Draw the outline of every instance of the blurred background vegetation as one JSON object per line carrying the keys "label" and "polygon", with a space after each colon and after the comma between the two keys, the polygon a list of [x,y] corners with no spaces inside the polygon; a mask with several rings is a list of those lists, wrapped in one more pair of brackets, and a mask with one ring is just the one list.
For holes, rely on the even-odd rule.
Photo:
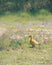
{"label": "blurred background vegetation", "polygon": [[[8,23],[11,22],[9,23],[14,22],[20,22],[25,23],[31,21],[37,21],[35,22],[39,21],[37,22],[42,21],[52,21],[52,0],[0,0],[0,22],[6,22]],[[8,21],[9,22],[7,22],[7,21]]]}
{"label": "blurred background vegetation", "polygon": [[42,9],[46,9],[51,12],[52,12],[52,0],[0,0],[0,15],[3,14],[5,14],[7,12],[15,12],[22,11],[29,12],[33,14],[37,12]]}

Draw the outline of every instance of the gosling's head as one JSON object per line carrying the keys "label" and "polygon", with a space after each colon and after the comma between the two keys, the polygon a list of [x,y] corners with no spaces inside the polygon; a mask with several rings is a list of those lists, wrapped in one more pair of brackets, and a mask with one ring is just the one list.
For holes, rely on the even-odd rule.
{"label": "gosling's head", "polygon": [[32,38],[34,36],[30,35],[29,34],[29,38]]}

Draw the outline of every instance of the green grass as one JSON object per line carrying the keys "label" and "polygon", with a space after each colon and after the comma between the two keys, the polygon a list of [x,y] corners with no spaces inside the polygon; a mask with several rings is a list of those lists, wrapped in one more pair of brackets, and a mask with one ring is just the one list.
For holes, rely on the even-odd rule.
{"label": "green grass", "polygon": [[[5,47],[5,49],[2,50],[2,51],[0,51],[0,65],[52,65],[52,43],[50,42],[51,43],[43,44],[43,43],[41,43],[41,41],[39,41],[40,43],[42,44],[39,46],[37,45],[35,48],[30,48],[31,46],[28,40],[29,38],[27,37],[23,39],[23,41],[21,41],[22,45],[20,45],[19,47],[17,46],[18,44],[14,42],[12,42],[12,45],[11,42],[9,41],[9,39],[7,39],[8,40],[4,39],[4,40],[6,40],[6,41],[1,40],[2,43],[4,42],[5,45],[4,47]],[[7,45],[7,48],[6,48],[6,42],[7,44],[11,44],[11,46],[10,47]],[[8,38],[8,37],[7,37]],[[8,43],[7,42],[8,42]]]}
{"label": "green grass", "polygon": [[26,47],[22,48],[24,49],[20,48],[18,50],[14,50],[10,49],[9,51],[3,50],[5,51],[0,51],[0,65],[8,65],[6,64],[11,65],[52,65],[52,57],[51,59],[52,55],[52,44],[46,44],[48,45],[43,45],[43,47],[41,49],[37,48],[32,48]]}
{"label": "green grass", "polygon": [[15,22],[19,22],[23,23],[32,22],[30,21],[34,22],[32,21],[37,22],[48,21],[52,21],[52,13],[48,12],[50,11],[44,10],[43,9],[41,10],[35,14],[33,15],[27,12],[18,12],[14,13],[6,12],[4,15],[0,16],[0,22],[10,23]]}

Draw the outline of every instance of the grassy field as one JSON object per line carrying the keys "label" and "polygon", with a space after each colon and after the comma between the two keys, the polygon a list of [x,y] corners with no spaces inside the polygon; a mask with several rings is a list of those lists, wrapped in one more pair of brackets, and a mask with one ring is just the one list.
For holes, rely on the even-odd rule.
{"label": "grassy field", "polygon": [[44,10],[43,9],[41,10],[40,11],[36,13],[36,12],[33,14],[32,14],[28,12],[19,12],[13,13],[7,12],[4,14],[0,16],[0,22],[9,23],[17,22],[24,23],[24,24],[28,22],[34,22],[32,21],[37,22],[47,21],[45,22],[50,21],[51,23],[52,19],[52,13],[48,12],[50,11]]}
{"label": "grassy field", "polygon": [[[48,12],[50,11],[44,10],[42,10],[37,13],[33,15],[29,13],[25,12],[11,13],[7,12],[3,15],[0,15],[0,65],[52,65],[52,13]],[[34,39],[36,39],[40,44],[33,48],[31,48],[31,46],[29,42],[29,36],[31,33],[34,37]],[[43,42],[45,39],[46,37],[47,39],[48,40],[46,44]]]}
{"label": "grassy field", "polygon": [[20,48],[16,50],[15,48],[15,50],[9,49],[9,51],[6,50],[0,51],[0,65],[52,65],[52,44],[48,44],[44,45],[40,48],[42,49],[36,48],[29,48],[29,46],[27,47],[22,48],[24,49]]}
{"label": "grassy field", "polygon": [[[0,65],[52,65],[52,35],[48,34],[47,35],[46,33],[42,35],[44,35],[43,38],[41,33],[35,32],[31,32],[29,33],[27,30],[26,34],[24,30],[23,30],[19,32],[15,32],[11,30],[13,29],[9,30],[8,28],[9,31],[6,33],[5,31],[5,34],[1,36],[0,37]],[[28,35],[31,34],[33,34],[35,39],[37,39],[40,44],[40,46],[37,45],[35,48],[30,48],[31,46],[29,42],[29,40]],[[45,44],[41,41],[44,40],[45,36],[46,37],[50,38],[47,40],[51,40]],[[17,40],[16,38],[17,35]],[[11,35],[12,33],[12,37]]]}

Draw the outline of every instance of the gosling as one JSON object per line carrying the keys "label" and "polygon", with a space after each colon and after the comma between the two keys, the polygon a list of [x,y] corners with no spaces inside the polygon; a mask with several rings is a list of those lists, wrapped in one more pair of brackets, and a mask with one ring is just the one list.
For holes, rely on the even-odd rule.
{"label": "gosling", "polygon": [[34,45],[38,45],[38,42],[35,40],[34,40],[32,35],[29,35],[29,41],[32,46],[32,48],[36,46]]}

